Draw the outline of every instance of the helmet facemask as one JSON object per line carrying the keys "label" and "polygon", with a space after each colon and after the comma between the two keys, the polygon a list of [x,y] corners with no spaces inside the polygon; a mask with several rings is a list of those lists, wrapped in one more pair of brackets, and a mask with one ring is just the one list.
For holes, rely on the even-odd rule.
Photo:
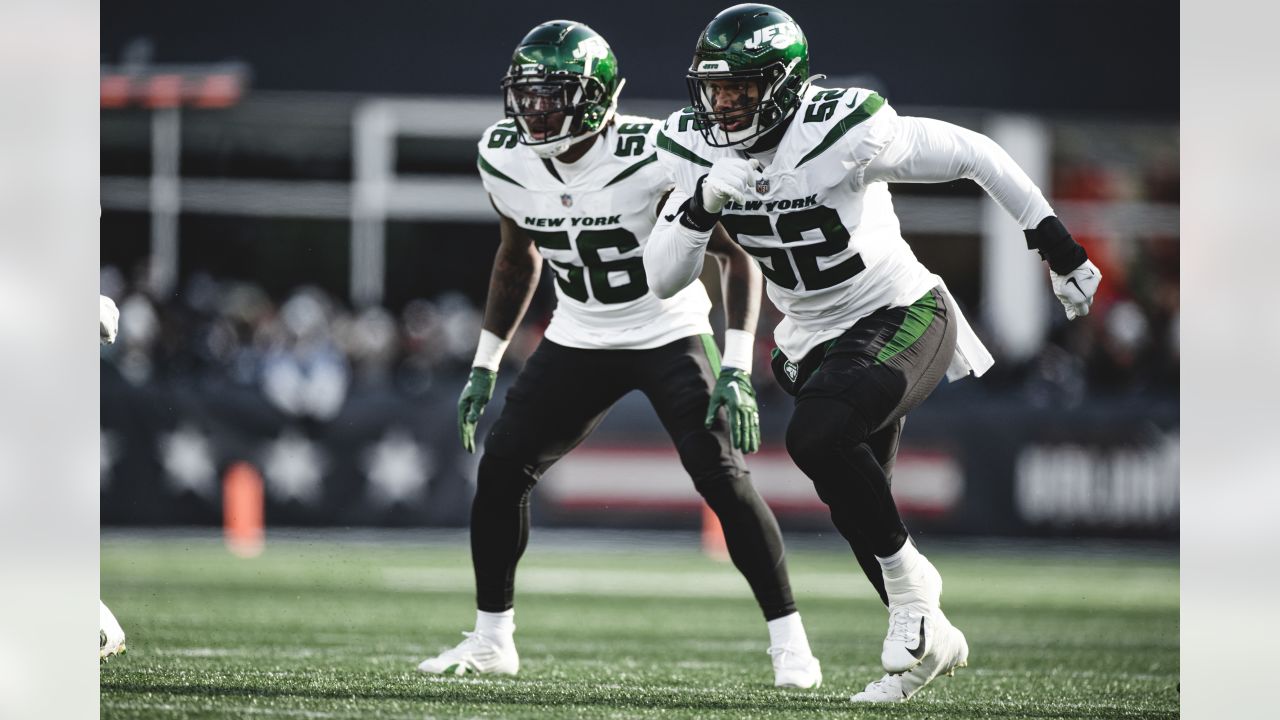
{"label": "helmet facemask", "polygon": [[[725,61],[698,61],[696,57],[694,66],[686,76],[696,124],[708,144],[717,147],[742,146],[750,147],[750,142],[780,125],[797,106],[796,100],[802,90],[803,82],[791,72],[800,60],[795,58],[785,65],[779,61],[763,67],[733,71]],[[717,109],[717,100],[720,100],[721,109]]]}
{"label": "helmet facemask", "polygon": [[609,96],[600,81],[595,78],[565,71],[547,72],[540,66],[514,67],[502,81],[506,117],[515,120],[520,143],[527,146],[542,158],[556,157],[574,144],[596,134],[608,124],[616,108],[616,98],[621,89],[621,82],[613,95]]}

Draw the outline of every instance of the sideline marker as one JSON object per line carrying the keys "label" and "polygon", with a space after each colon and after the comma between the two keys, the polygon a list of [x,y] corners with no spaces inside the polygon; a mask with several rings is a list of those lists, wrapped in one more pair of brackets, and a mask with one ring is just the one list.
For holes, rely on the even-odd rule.
{"label": "sideline marker", "polygon": [[237,462],[227,469],[223,482],[223,509],[224,541],[229,551],[242,558],[252,558],[261,554],[265,541],[264,518],[264,487],[262,477],[254,466],[246,462]]}
{"label": "sideline marker", "polygon": [[712,509],[704,502],[702,506],[702,530],[701,534],[702,548],[706,555],[717,561],[729,561],[727,546],[720,521]]}

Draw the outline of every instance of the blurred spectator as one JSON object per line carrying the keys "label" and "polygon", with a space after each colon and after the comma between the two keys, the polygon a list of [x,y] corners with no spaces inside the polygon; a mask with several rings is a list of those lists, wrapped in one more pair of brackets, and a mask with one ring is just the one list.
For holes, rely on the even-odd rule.
{"label": "blurred spectator", "polygon": [[398,329],[394,317],[382,307],[370,307],[363,310],[349,323],[344,318],[337,324],[338,341],[352,361],[356,384],[371,387],[386,387],[392,380],[392,367],[398,347]]}
{"label": "blurred spectator", "polygon": [[282,306],[280,315],[284,332],[273,340],[264,362],[262,374],[262,389],[270,401],[286,414],[325,420],[334,418],[341,409],[350,382],[347,358],[333,340],[331,303],[323,292],[314,288],[303,288],[295,292]]}
{"label": "blurred spectator", "polygon": [[1094,346],[1095,355],[1090,360],[1090,380],[1094,388],[1109,392],[1116,392],[1143,386],[1146,379],[1142,376],[1144,352],[1149,342],[1150,337],[1148,321],[1139,306],[1131,300],[1125,299],[1111,305],[1101,320],[1102,329],[1101,341]]}
{"label": "blurred spectator", "polygon": [[160,330],[158,316],[150,301],[144,294],[134,292],[128,295],[119,305],[121,313],[120,326],[121,349],[118,362],[122,375],[135,385],[143,384],[151,378],[153,369],[152,357],[153,347]]}

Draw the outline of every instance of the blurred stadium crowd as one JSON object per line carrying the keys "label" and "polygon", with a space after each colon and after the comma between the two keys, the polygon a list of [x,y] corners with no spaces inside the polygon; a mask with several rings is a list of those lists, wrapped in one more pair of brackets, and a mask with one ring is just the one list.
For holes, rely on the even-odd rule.
{"label": "blurred stadium crowd", "polygon": [[283,299],[273,299],[259,284],[238,280],[220,280],[199,272],[166,302],[158,302],[144,282],[130,281],[119,269],[109,265],[101,271],[102,292],[120,298],[121,336],[117,345],[103,352],[132,385],[176,381],[228,381],[241,387],[256,388],[277,408],[289,415],[326,420],[335,417],[352,389],[394,389],[413,396],[429,388],[438,372],[468,366],[481,322],[480,311],[459,293],[411,301],[397,314],[377,305],[356,312],[325,291],[314,286],[300,287]]}
{"label": "blurred stadium crowd", "polygon": [[[427,391],[442,375],[454,379],[470,365],[483,311],[457,291],[409,301],[397,312],[377,305],[358,310],[317,286],[302,286],[283,297],[274,297],[254,282],[195,273],[169,299],[161,301],[147,288],[145,268],[122,269],[108,265],[101,270],[101,292],[117,299],[122,311],[121,341],[103,353],[130,383],[225,380],[245,388],[254,387],[285,414],[325,420],[336,417],[349,391],[367,389],[393,390],[410,396]],[[1065,403],[1072,407],[1091,395],[1127,396],[1177,395],[1179,378],[1178,247],[1176,239],[1153,237],[1135,242],[1128,253],[1109,253],[1110,244],[1083,236],[1107,279],[1092,313],[1083,323],[1054,322],[1047,344],[1030,361],[1018,364],[1000,363],[982,386],[989,393],[1021,393],[1033,404]],[[503,360],[514,369],[535,349],[549,316],[548,293],[542,293]],[[781,318],[769,302],[762,302],[755,377],[761,393],[778,393],[767,373],[772,328]],[[1089,182],[1081,180],[1081,192],[1088,192]]]}

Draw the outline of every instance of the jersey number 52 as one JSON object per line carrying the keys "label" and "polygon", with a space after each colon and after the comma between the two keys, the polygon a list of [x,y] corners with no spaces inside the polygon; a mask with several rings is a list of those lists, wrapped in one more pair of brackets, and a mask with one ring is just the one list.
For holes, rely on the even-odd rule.
{"label": "jersey number 52", "polygon": [[[788,290],[795,290],[803,279],[805,289],[811,291],[826,289],[841,284],[864,270],[865,265],[860,255],[855,254],[835,265],[824,269],[819,267],[817,259],[837,254],[849,247],[850,235],[835,210],[822,206],[783,214],[776,220],[776,233],[768,215],[723,214],[720,221],[727,233],[748,253],[756,258],[764,275],[773,283]],[[739,239],[740,234],[765,237],[776,235],[785,243],[796,243],[803,240],[802,232],[815,229],[821,231],[824,242],[788,248],[761,248],[742,245]]]}

